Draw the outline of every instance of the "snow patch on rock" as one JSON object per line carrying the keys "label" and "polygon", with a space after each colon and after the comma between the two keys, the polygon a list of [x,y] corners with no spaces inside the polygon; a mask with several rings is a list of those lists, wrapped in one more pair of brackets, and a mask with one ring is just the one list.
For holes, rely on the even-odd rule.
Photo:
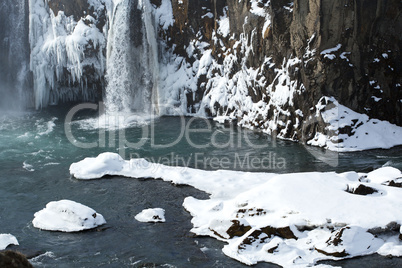
{"label": "snow patch on rock", "polygon": [[349,151],[356,151],[379,148],[387,149],[398,145],[402,145],[402,127],[390,123],[386,121],[381,121],[377,119],[370,119],[367,115],[358,113],[338,103],[336,99],[332,97],[322,97],[316,106],[316,118],[322,118],[327,125],[325,129],[325,133],[317,132],[314,138],[308,141],[307,144],[322,147],[334,151],[344,152]]}
{"label": "snow patch on rock", "polygon": [[[206,171],[187,168],[165,166],[148,162],[144,159],[133,159],[123,162],[121,167],[105,166],[102,171],[84,168],[89,165],[103,165],[104,153],[98,158],[87,158],[80,162],[74,163],[70,169],[71,174],[77,178],[93,179],[100,174],[110,174],[136,178],[145,177],[159,178],[173,183],[191,185],[212,195],[209,200],[199,200],[193,197],[187,197],[182,205],[192,214],[193,232],[198,235],[214,237],[227,243],[223,250],[225,254],[239,261],[249,265],[262,261],[271,262],[287,267],[304,267],[313,265],[320,260],[331,259],[336,260],[375,253],[398,256],[402,256],[402,243],[399,239],[402,214],[402,188],[389,186],[383,183],[400,178],[401,171],[391,167],[386,167],[367,173],[348,172],[339,174],[332,172],[317,172],[286,174],[254,173],[221,170],[215,171]],[[375,189],[377,193],[364,195],[348,191],[348,185],[359,185]],[[110,158],[118,158],[117,154],[109,153]],[[396,231],[389,226],[396,226]]]}
{"label": "snow patch on rock", "polygon": [[95,228],[106,223],[106,222],[103,216],[92,209],[86,206],[76,202],[68,200],[61,200],[59,201],[53,201],[48,203],[45,208],[34,214],[34,218],[32,222],[34,227],[44,230],[68,232],[76,232]]}
{"label": "snow patch on rock", "polygon": [[145,209],[141,212],[135,216],[135,218],[137,221],[144,222],[165,222],[165,210],[161,208],[152,208],[148,209]]}

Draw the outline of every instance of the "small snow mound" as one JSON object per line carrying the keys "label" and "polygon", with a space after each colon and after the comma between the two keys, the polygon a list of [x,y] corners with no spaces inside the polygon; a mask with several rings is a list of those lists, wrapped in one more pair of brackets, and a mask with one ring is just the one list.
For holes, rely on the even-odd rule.
{"label": "small snow mound", "polygon": [[76,202],[68,200],[61,200],[59,201],[53,201],[48,203],[45,208],[34,214],[34,219],[32,222],[34,227],[44,230],[68,232],[76,232],[91,229],[106,223],[106,222],[103,216],[92,209],[86,206]]}
{"label": "small snow mound", "polygon": [[117,174],[123,169],[124,165],[124,161],[119,154],[112,153],[103,153],[95,158],[87,158],[77,163],[73,163],[70,167],[70,173],[77,178],[86,179],[93,179],[102,177],[106,175],[115,175],[106,171],[111,171]]}
{"label": "small snow mound", "polygon": [[137,221],[144,222],[165,222],[165,210],[161,208],[152,208],[148,209],[145,209],[141,212],[135,216],[135,218]]}
{"label": "small snow mound", "polygon": [[402,174],[400,170],[392,167],[381,167],[381,168],[374,170],[367,174],[367,178],[370,182],[374,183],[378,183],[380,184],[394,180],[402,176]]}
{"label": "small snow mound", "polygon": [[17,240],[13,235],[9,234],[0,234],[0,250],[2,250],[6,249],[9,245],[13,244],[14,245],[19,245],[19,244]]}

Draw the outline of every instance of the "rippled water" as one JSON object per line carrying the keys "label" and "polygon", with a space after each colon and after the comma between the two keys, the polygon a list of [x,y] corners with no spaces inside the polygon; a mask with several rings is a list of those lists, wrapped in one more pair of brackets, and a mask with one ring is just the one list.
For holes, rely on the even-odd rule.
{"label": "rippled water", "polygon": [[[37,267],[92,267],[96,266],[115,267],[153,265],[171,267],[241,267],[241,264],[223,255],[221,251],[223,243],[207,237],[194,237],[191,233],[191,216],[181,207],[184,197],[208,198],[207,194],[187,186],[175,186],[159,180],[132,179],[117,177],[111,177],[90,181],[79,181],[69,176],[69,165],[88,156],[95,156],[104,151],[118,152],[127,159],[131,156],[141,156],[160,163],[210,169],[221,168],[282,173],[312,171],[367,171],[387,164],[402,169],[402,147],[386,150],[375,150],[344,154],[337,154],[287,141],[275,140],[266,135],[230,126],[223,126],[208,120],[176,117],[156,118],[152,124],[147,118],[120,130],[113,129],[107,130],[95,128],[97,114],[86,112],[74,117],[75,122],[71,124],[71,134],[66,135],[64,123],[68,110],[58,108],[40,112],[0,115],[0,233],[10,233],[16,236],[20,244],[16,249],[31,255],[41,255],[31,260]],[[65,233],[41,231],[32,226],[33,215],[52,200],[68,199],[85,204],[102,214],[107,221],[105,228],[79,233]],[[166,211],[166,224],[139,223],[133,217],[142,210],[151,207],[163,207]],[[350,267],[369,263],[379,265],[402,265],[401,258],[389,259],[377,256],[342,261],[342,266]],[[89,149],[76,147],[68,139],[78,141],[87,145],[94,142],[99,144]],[[276,267],[269,264],[258,264],[262,267]],[[171,142],[175,145],[165,146]]]}

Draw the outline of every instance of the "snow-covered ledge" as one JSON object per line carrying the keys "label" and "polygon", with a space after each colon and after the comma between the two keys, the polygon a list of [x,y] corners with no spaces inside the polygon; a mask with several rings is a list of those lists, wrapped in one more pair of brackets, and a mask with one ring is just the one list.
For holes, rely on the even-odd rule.
{"label": "snow-covered ledge", "polygon": [[70,166],[70,172],[76,179],[95,179],[107,175],[114,175],[137,178],[144,177],[160,178],[173,183],[191,185],[212,195],[209,200],[201,200],[191,197],[186,198],[183,205],[192,215],[193,232],[199,235],[207,235],[226,242],[223,251],[226,255],[246,264],[254,264],[260,261],[272,262],[287,267],[303,267],[314,264],[319,260],[348,258],[376,253],[384,255],[402,256],[402,243],[400,239],[402,215],[402,187],[402,175],[400,170],[390,167],[384,167],[368,173],[358,173],[353,171],[340,174],[333,172],[315,172],[286,174],[254,173],[231,171],[205,171],[188,168],[172,167],[150,163],[143,159],[124,160],[116,153],[104,153],[95,158],[87,158]]}

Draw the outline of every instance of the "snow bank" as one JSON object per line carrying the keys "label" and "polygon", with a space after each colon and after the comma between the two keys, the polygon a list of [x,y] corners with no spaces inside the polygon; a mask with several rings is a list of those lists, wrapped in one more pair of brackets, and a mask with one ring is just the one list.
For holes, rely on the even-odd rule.
{"label": "snow bank", "polygon": [[107,174],[138,178],[143,177],[159,178],[177,184],[187,184],[211,194],[211,198],[207,200],[200,200],[187,196],[183,205],[192,215],[193,232],[199,235],[207,235],[226,242],[223,253],[245,264],[254,264],[260,261],[272,262],[287,267],[303,267],[315,264],[318,260],[347,258],[375,253],[398,256],[402,255],[402,243],[399,239],[402,214],[402,188],[389,186],[401,181],[402,174],[400,170],[390,167],[384,167],[368,173],[349,172],[340,174],[333,172],[322,173],[318,172],[287,174],[253,173],[232,171],[207,171],[178,167],[172,167],[150,163],[143,159],[123,160],[115,153],[104,153],[95,158],[87,158],[70,166],[70,173],[79,179],[95,179]]}
{"label": "snow bank", "polygon": [[152,208],[148,209],[145,209],[141,212],[135,216],[135,218],[137,221],[144,222],[165,222],[165,210],[161,208]]}
{"label": "snow bank", "polygon": [[19,244],[17,240],[13,235],[9,234],[0,234],[0,250],[2,250],[6,249],[9,245],[13,244],[14,245],[19,245]]}
{"label": "snow bank", "polygon": [[34,227],[44,230],[68,232],[74,232],[91,229],[106,223],[106,222],[102,215],[98,213],[94,210],[86,206],[76,202],[68,200],[61,200],[59,201],[53,201],[48,203],[45,208],[36,213],[32,222]]}
{"label": "snow bank", "polygon": [[370,119],[367,115],[358,113],[338,103],[336,99],[332,97],[322,97],[316,106],[316,118],[321,117],[327,125],[324,133],[317,132],[314,138],[306,143],[311,145],[323,147],[330,150],[342,152],[363,150],[379,148],[387,149],[398,145],[402,145],[402,127],[390,123],[386,121],[382,121],[377,119]]}

